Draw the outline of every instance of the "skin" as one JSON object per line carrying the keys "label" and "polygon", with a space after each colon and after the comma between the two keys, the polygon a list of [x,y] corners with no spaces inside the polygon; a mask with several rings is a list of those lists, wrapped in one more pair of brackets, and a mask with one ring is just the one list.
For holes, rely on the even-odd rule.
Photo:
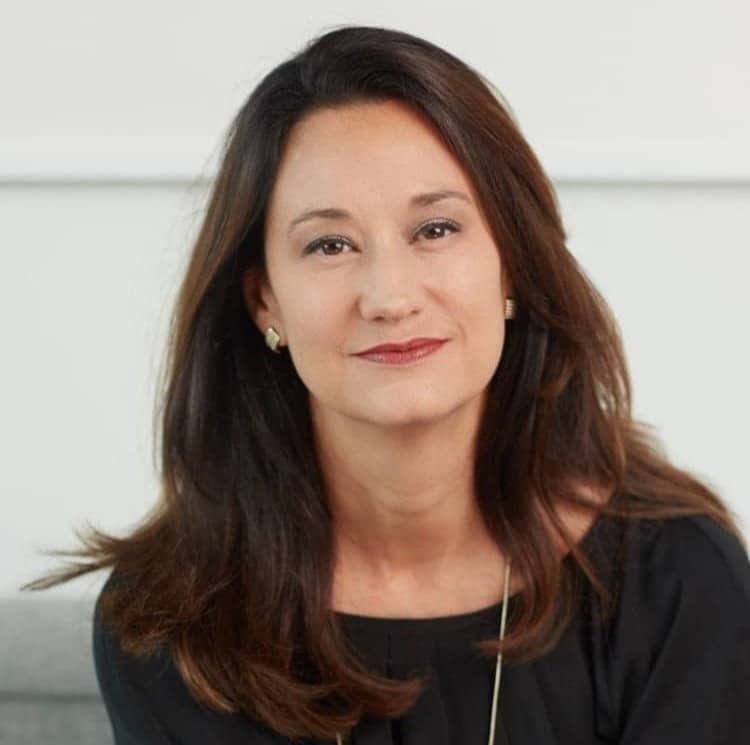
{"label": "skin", "polygon": [[[505,335],[504,300],[513,294],[496,243],[480,210],[472,183],[430,122],[399,101],[357,103],[310,114],[291,131],[270,200],[264,232],[268,276],[247,273],[243,286],[247,307],[260,332],[273,325],[307,388],[317,450],[333,518],[335,557],[332,606],[337,610],[380,616],[417,617],[467,612],[501,600],[505,560],[481,522],[472,481],[475,440],[489,382],[501,358]],[[439,351],[408,367],[385,366],[352,355],[377,344],[419,336],[449,339]],[[469,200],[445,199],[428,206],[408,206],[412,194],[449,188],[466,194]],[[314,218],[297,224],[289,234],[290,222],[305,210],[334,206],[350,212],[349,218]],[[303,253],[312,240],[328,236],[328,242],[312,254]],[[424,224],[442,218],[458,224],[458,231]]]}

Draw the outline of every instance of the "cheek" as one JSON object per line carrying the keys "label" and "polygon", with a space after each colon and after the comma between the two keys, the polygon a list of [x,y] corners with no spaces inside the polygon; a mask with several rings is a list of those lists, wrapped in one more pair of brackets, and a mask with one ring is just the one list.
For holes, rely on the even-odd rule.
{"label": "cheek", "polygon": [[468,369],[474,370],[483,378],[494,371],[501,356],[505,330],[504,307],[501,291],[501,271],[500,259],[494,243],[485,243],[476,251],[471,261],[454,274],[451,280],[451,295],[460,306],[456,311],[464,326],[462,333],[466,346],[466,362]]}
{"label": "cheek", "polygon": [[303,292],[296,291],[293,297],[289,299],[286,305],[288,309],[285,315],[285,321],[291,344],[297,347],[306,358],[330,351],[331,347],[339,344],[342,326],[341,315],[337,308],[334,294],[319,286]]}
{"label": "cheek", "polygon": [[444,285],[449,296],[463,307],[465,316],[475,320],[480,319],[489,320],[496,314],[500,314],[502,305],[501,290],[501,271],[500,262],[496,247],[492,244],[479,245],[475,244],[471,253],[461,257],[461,261],[454,264],[446,275]]}

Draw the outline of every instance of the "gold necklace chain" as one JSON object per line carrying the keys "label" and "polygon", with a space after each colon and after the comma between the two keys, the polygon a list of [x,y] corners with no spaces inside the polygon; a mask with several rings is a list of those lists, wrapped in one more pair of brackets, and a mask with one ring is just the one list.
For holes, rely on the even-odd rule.
{"label": "gold necklace chain", "polygon": [[[496,722],[498,707],[498,700],[502,666],[502,653],[498,652],[496,663],[489,735],[488,740],[488,745],[493,745],[495,737]],[[507,613],[510,570],[510,560],[507,561],[504,581],[503,602],[501,617],[499,637],[500,641],[504,639]],[[341,734],[337,732],[336,739],[337,745],[343,745],[343,740]]]}

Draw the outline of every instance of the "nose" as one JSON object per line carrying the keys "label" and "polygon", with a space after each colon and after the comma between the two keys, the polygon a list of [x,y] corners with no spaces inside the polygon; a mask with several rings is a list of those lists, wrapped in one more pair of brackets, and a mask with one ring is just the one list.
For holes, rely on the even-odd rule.
{"label": "nose", "polygon": [[363,272],[360,300],[360,307],[363,318],[370,320],[381,318],[389,320],[396,320],[417,311],[423,303],[422,274],[419,269],[417,260],[411,253],[410,246],[394,241],[388,246],[380,246],[370,251],[369,259]]}

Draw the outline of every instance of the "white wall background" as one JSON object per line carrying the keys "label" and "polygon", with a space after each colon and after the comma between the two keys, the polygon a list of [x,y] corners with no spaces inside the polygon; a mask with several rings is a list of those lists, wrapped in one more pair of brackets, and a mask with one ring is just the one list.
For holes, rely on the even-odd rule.
{"label": "white wall background", "polygon": [[[225,128],[256,82],[309,38],[337,24],[359,23],[396,27],[426,37],[466,60],[490,79],[505,96],[558,189],[572,250],[611,304],[621,324],[634,385],[635,415],[652,423],[674,461],[705,479],[738,511],[750,536],[750,476],[748,472],[750,219],[750,6],[740,0],[688,3],[671,0],[612,3],[591,0],[445,3],[381,2],[377,9],[345,2],[251,4],[221,0],[212,3],[70,0],[66,4],[28,0],[5,5],[0,35],[0,331],[2,341],[0,594],[16,594],[18,586],[57,564],[41,551],[76,546],[73,530],[86,522],[122,534],[155,502],[158,484],[152,455],[151,412],[169,310]],[[48,592],[88,595],[104,578],[90,576]]]}

